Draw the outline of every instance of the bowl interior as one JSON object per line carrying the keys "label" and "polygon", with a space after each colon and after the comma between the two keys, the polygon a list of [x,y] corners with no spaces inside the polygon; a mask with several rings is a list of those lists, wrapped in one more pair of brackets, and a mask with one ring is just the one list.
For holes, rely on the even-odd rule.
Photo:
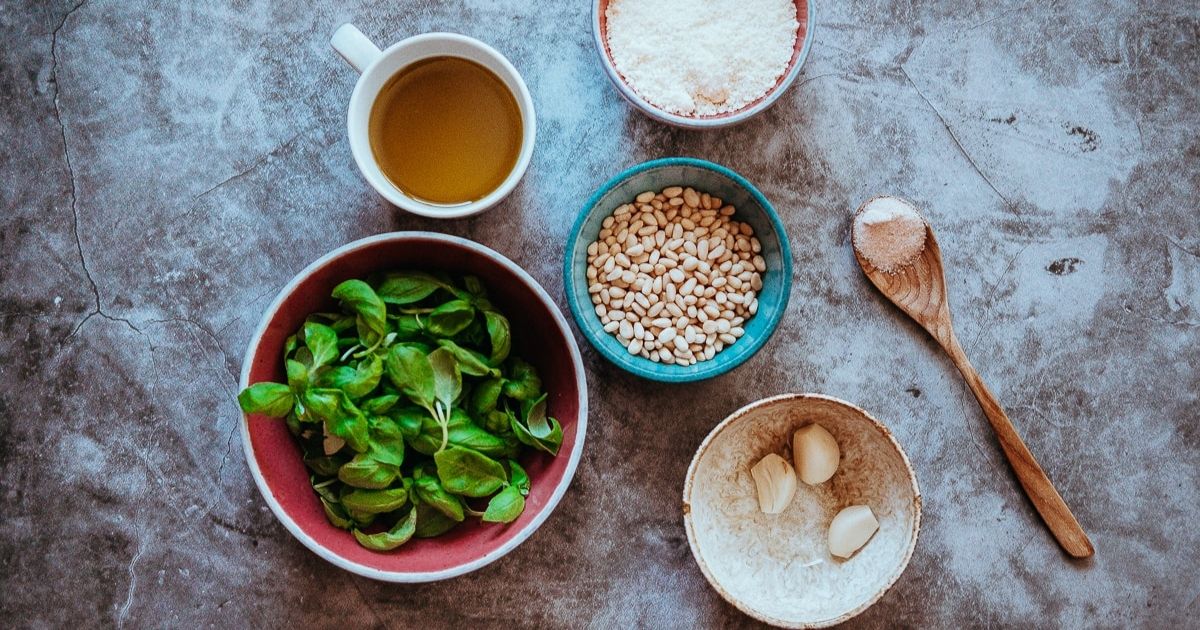
{"label": "bowl interior", "polygon": [[[735,367],[753,355],[769,339],[786,307],[790,292],[792,263],[790,249],[784,230],[769,202],[749,183],[728,169],[705,161],[688,158],[669,158],[644,163],[620,174],[599,190],[586,204],[572,234],[566,254],[566,287],[567,297],[579,328],[594,346],[609,360],[628,371],[650,379],[671,382],[695,381],[716,376]],[[691,366],[658,363],[628,353],[615,337],[605,331],[592,303],[586,276],[588,245],[597,239],[604,220],[620,205],[631,202],[639,193],[650,190],[655,191],[674,185],[688,186],[721,198],[736,208],[735,219],[749,223],[760,241],[767,268],[758,297],[759,307],[757,314],[746,322],[744,336],[709,361],[703,361]]]}
{"label": "bowl interior", "polygon": [[435,539],[414,539],[392,552],[380,553],[361,548],[349,532],[330,526],[311,486],[299,448],[281,420],[255,415],[247,415],[244,435],[248,434],[247,454],[251,468],[261,475],[260,488],[282,521],[304,543],[322,556],[351,570],[381,579],[398,579],[404,576],[448,577],[437,572],[454,571],[503,554],[537,527],[565,490],[581,451],[586,415],[586,392],[577,349],[557,309],[543,300],[529,278],[496,261],[506,259],[470,241],[433,234],[403,233],[373,237],[353,244],[332,257],[315,263],[267,316],[269,320],[257,345],[251,348],[248,369],[244,371],[243,384],[265,381],[287,382],[281,360],[285,339],[301,326],[307,314],[336,306],[329,296],[335,284],[350,278],[361,278],[374,271],[411,268],[476,274],[484,283],[492,300],[510,319],[513,332],[513,353],[535,365],[549,395],[548,410],[562,425],[564,436],[558,457],[528,452],[521,461],[532,481],[525,511],[512,525],[493,525],[470,521]]}
{"label": "bowl interior", "polygon": [[608,23],[606,13],[611,0],[594,0],[594,25],[597,43],[606,70],[617,85],[622,95],[643,111],[673,123],[685,126],[695,122],[724,123],[731,124],[763,109],[778,97],[778,92],[794,80],[806,58],[812,42],[810,22],[811,10],[809,0],[795,0],[797,21],[799,25],[791,59],[787,68],[772,87],[761,97],[737,110],[713,115],[687,116],[666,111],[647,101],[629,86],[614,63],[608,43]]}
{"label": "bowl interior", "polygon": [[[888,430],[860,409],[832,398],[813,395],[787,395],[752,404],[720,424],[701,446],[690,468],[684,499],[687,528],[694,555],[708,580],[727,600],[758,619],[785,626],[812,627],[841,622],[866,608],[883,594],[905,569],[915,544],[920,517],[920,494],[908,460]],[[780,515],[761,514],[750,467],[772,451],[791,460],[791,433],[810,422],[817,422],[835,436],[841,451],[841,464],[831,480],[813,487],[800,481],[794,499]],[[855,554],[845,561],[829,554],[827,537],[830,521],[845,506],[867,504],[875,514],[881,529]]]}

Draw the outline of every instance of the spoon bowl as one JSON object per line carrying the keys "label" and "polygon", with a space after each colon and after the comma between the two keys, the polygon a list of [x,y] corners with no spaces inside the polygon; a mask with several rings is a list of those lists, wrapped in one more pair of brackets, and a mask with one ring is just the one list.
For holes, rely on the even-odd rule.
{"label": "spoon bowl", "polygon": [[[924,247],[915,258],[891,271],[882,271],[854,244],[854,253],[865,275],[880,292],[928,332],[948,354],[979,402],[983,412],[996,434],[999,444],[1021,486],[1062,548],[1072,557],[1089,557],[1095,552],[1092,544],[1069,508],[1021,438],[1002,407],[967,358],[954,333],[947,295],[945,276],[940,249],[932,229],[923,218],[925,233]],[[858,217],[879,196],[866,201],[856,212],[852,230],[858,230]],[[915,204],[899,198],[903,203],[915,209]]]}

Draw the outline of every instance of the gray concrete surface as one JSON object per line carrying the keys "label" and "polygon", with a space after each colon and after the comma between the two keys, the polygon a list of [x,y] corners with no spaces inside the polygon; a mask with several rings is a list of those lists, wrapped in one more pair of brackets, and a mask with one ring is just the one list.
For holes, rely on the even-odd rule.
{"label": "gray concrete surface", "polygon": [[[669,129],[630,110],[606,82],[592,46],[587,2],[112,2],[17,2],[0,7],[0,625],[39,627],[465,627],[738,627],[754,625],[709,589],[689,555],[677,502],[689,456],[711,426],[745,402],[786,391],[822,391],[856,401],[888,422],[913,459],[925,494],[926,521],[912,564],[895,588],[850,627],[930,626],[1196,626],[1198,591],[1200,295],[1200,10],[1188,2],[821,2],[813,53],[796,86],[768,113],[738,128],[706,134]],[[585,347],[593,413],[582,465],[567,497],[542,529],[510,556],[466,578],[417,587],[377,583],[339,571],[303,548],[273,519],[249,477],[236,432],[235,375],[254,325],[275,292],[306,262],[349,240],[390,230],[435,229],[475,239],[517,260],[561,302],[561,244],[584,197],[616,171],[647,158],[690,154],[730,165],[758,184],[782,212],[797,255],[792,302],[776,337],[755,358],[728,376],[688,389],[651,384],[623,374]],[[345,137],[344,112],[355,76],[326,43],[336,25],[351,20],[382,44],[432,29],[458,31],[492,42],[524,73],[539,109],[539,141],[528,176],[507,203],[476,219],[439,223],[408,216],[383,203],[356,174]],[[1097,545],[1095,560],[1071,563],[1059,552],[1009,475],[974,400],[937,347],[871,289],[856,267],[847,243],[849,210],[880,191],[906,195],[924,206],[942,241],[959,336]]]}

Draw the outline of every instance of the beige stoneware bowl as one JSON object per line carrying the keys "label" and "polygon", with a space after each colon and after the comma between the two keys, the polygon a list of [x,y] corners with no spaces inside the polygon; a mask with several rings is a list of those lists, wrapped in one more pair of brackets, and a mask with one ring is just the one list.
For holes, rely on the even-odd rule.
{"label": "beige stoneware bowl", "polygon": [[[853,404],[820,394],[786,394],[751,403],[726,418],[702,442],[689,468],[683,494],[684,520],[691,550],[703,574],[722,597],[747,614],[772,625],[791,628],[820,628],[844,622],[872,605],[896,582],[912,556],[920,526],[922,498],[909,460],[887,427]],[[791,460],[791,433],[810,422],[818,422],[836,438],[841,452],[841,464],[832,479],[814,487],[801,482],[791,503],[781,514],[771,515],[760,513],[750,467],[773,451]],[[831,556],[826,538],[830,521],[844,506],[869,504],[881,527],[861,550],[845,561]]]}

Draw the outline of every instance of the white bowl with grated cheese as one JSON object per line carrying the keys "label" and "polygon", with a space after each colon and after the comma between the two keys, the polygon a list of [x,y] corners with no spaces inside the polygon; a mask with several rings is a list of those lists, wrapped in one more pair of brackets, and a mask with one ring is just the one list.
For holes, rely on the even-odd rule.
{"label": "white bowl with grated cheese", "polygon": [[[820,394],[786,394],[751,403],[726,418],[702,442],[688,470],[683,497],[683,511],[689,544],[702,573],[723,598],[750,616],[776,626],[792,628],[819,628],[845,622],[878,601],[897,581],[911,558],[920,528],[921,497],[910,462],[889,429],[857,406]],[[791,501],[780,514],[766,514],[761,511],[750,468],[770,452],[791,460],[790,441],[794,431],[814,421],[834,435],[841,452],[841,463],[831,480],[815,485],[800,483]],[[831,556],[828,540],[829,524],[842,508],[852,505],[868,505],[878,519],[879,530],[847,560]]]}
{"label": "white bowl with grated cheese", "polygon": [[593,38],[606,73],[621,95],[638,110],[655,119],[680,127],[706,129],[738,124],[767,109],[779,99],[799,74],[813,42],[812,0],[595,0],[593,4]]}

